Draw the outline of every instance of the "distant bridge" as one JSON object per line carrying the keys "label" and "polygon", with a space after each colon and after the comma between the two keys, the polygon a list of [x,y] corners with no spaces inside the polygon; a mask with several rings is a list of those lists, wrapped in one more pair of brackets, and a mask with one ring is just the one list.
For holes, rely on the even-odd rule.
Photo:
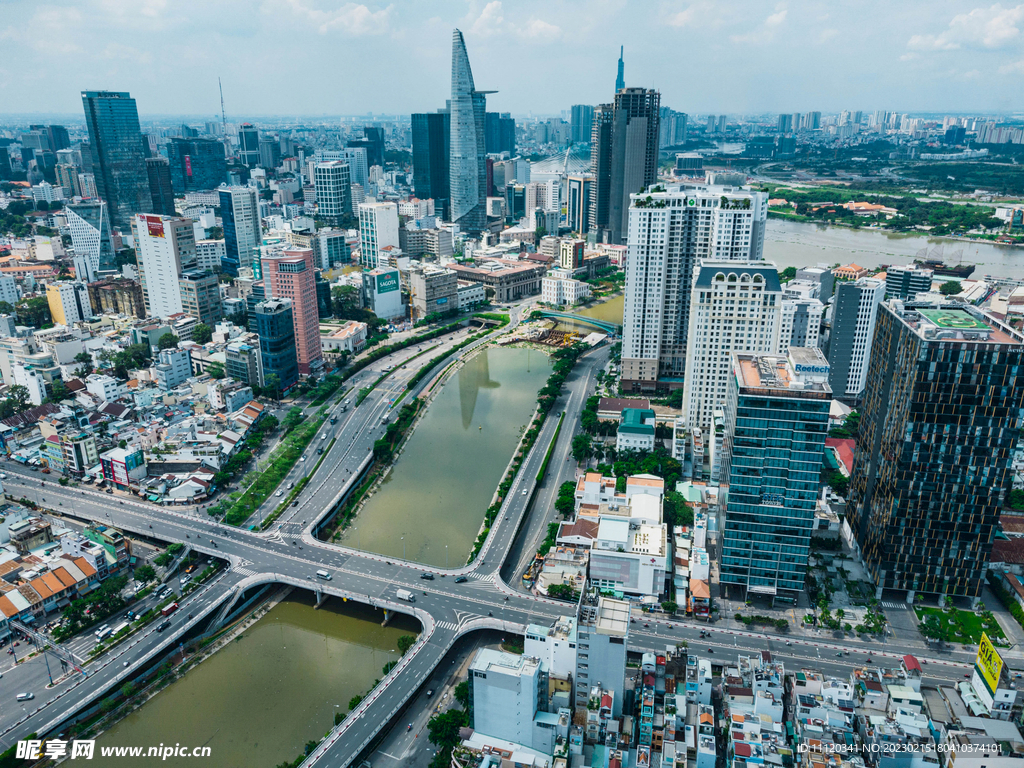
{"label": "distant bridge", "polygon": [[612,323],[581,315],[560,312],[542,309],[537,311],[540,316],[557,319],[563,319],[597,328],[606,333],[618,335],[622,330],[622,326],[617,324]]}

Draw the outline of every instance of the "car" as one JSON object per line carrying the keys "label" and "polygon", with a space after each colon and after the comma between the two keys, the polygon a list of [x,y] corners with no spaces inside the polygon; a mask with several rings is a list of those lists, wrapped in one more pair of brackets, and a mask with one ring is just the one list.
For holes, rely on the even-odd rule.
{"label": "car", "polygon": [[34,693],[28,692],[21,693],[17,693],[16,700],[20,702],[27,701],[34,699]]}
{"label": "car", "polygon": [[282,497],[284,492],[282,490],[278,490],[275,495],[277,497]]}
{"label": "car", "polygon": [[155,628],[158,633],[161,633],[167,629],[171,626],[171,620],[165,620]]}
{"label": "car", "polygon": [[304,462],[305,460],[306,462],[306,456],[304,455],[300,457],[300,460]]}
{"label": "car", "polygon": [[468,581],[467,577],[463,576],[459,576],[454,579],[455,584],[456,583],[464,583]]}
{"label": "car", "polygon": [[528,489],[523,489],[522,494],[524,496],[528,495]]}
{"label": "car", "polygon": [[422,573],[420,577],[421,579],[426,580],[434,580],[434,575],[430,573]]}
{"label": "car", "polygon": [[432,696],[434,692],[433,689],[429,689],[426,691],[426,695],[428,698]]}

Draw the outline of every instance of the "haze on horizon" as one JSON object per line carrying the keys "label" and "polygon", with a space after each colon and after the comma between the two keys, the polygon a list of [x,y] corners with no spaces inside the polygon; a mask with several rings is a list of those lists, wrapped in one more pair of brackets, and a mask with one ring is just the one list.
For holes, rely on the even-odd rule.
{"label": "haze on horizon", "polygon": [[359,3],[330,0],[283,0],[248,3],[237,0],[91,0],[43,3],[7,0],[0,26],[5,56],[0,65],[0,114],[81,113],[80,91],[92,88],[132,92],[142,116],[220,114],[217,76],[223,79],[228,119],[259,115],[405,114],[441,108],[450,94],[451,29],[463,30],[477,88],[499,91],[488,98],[488,110],[554,115],[576,103],[595,104],[611,100],[620,44],[625,47],[626,85],[659,88],[663,105],[686,112],[746,114],[841,109],[990,113],[1020,110],[1019,83],[1024,71],[1024,6],[941,0],[908,0],[842,5],[822,0],[732,1],[555,0]]}

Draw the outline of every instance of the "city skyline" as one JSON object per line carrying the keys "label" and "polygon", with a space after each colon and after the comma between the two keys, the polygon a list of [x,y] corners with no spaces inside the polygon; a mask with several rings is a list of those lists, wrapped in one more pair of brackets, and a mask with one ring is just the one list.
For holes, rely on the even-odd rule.
{"label": "city skyline", "polygon": [[[0,68],[0,93],[8,114],[71,113],[81,90],[106,89],[132,92],[142,117],[177,114],[219,115],[218,75],[223,78],[229,120],[251,115],[405,114],[430,111],[445,100],[451,28],[461,28],[473,53],[476,79],[500,91],[491,109],[519,114],[557,114],[574,104],[607,102],[614,88],[619,48],[624,45],[625,86],[660,89],[664,105],[690,112],[752,113],[865,108],[1007,112],[1014,108],[1011,85],[1024,70],[1021,30],[1024,6],[954,2],[885,6],[886,24],[870,30],[860,22],[870,8],[845,9],[816,2],[781,2],[773,5],[666,2],[640,14],[630,2],[504,5],[498,0],[429,8],[410,4],[317,6],[305,0],[291,0],[287,15],[267,6],[252,15],[233,12],[229,4],[168,6],[155,0],[140,8],[109,0],[68,9],[9,2],[6,25],[0,31],[11,60],[33,59],[32,75],[16,77],[8,65]],[[261,64],[266,49],[287,49],[293,43],[303,56],[282,56],[273,69]],[[569,74],[556,89],[536,89],[538,79],[553,68]],[[656,42],[659,32],[687,55],[672,56]],[[506,44],[524,52],[510,76]],[[342,88],[323,86],[338,73],[351,73]],[[358,77],[371,55],[377,77]],[[702,74],[714,77],[715,87],[693,87]],[[831,62],[823,76],[823,56]]]}

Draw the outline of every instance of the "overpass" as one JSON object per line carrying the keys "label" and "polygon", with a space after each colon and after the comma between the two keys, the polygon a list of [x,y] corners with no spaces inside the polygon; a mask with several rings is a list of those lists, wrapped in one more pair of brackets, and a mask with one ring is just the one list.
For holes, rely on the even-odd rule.
{"label": "overpass", "polygon": [[542,309],[535,310],[532,314],[544,317],[570,321],[581,324],[591,326],[611,335],[617,335],[621,333],[622,329],[621,325],[612,323],[583,315],[559,312],[551,310]]}

